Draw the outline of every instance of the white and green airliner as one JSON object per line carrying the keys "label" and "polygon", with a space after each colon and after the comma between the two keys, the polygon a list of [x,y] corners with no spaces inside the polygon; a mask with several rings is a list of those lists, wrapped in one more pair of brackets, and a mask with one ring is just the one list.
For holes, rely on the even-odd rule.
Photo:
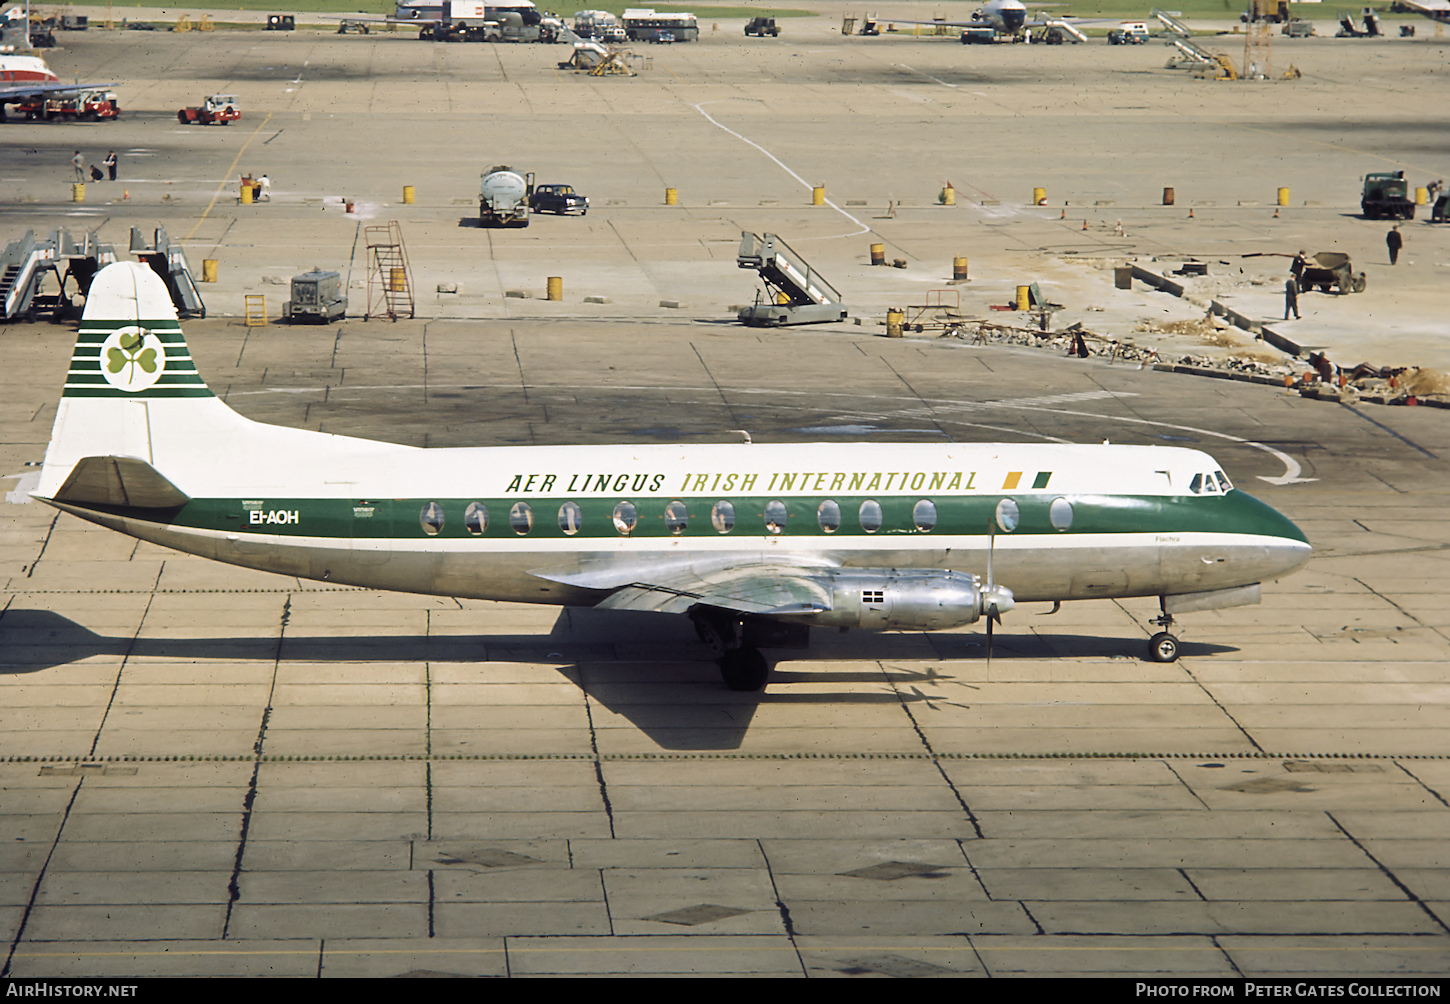
{"label": "white and green airliner", "polygon": [[90,290],[36,497],[70,513],[129,535],[227,563],[335,583],[448,596],[686,614],[717,657],[727,686],[744,691],[764,687],[770,668],[759,647],[802,638],[811,626],[884,630],[941,630],[999,617],[1018,602],[1159,595],[1163,612],[1149,653],[1160,662],[1177,658],[1173,614],[1258,602],[1261,581],[1297,570],[1312,554],[1304,533],[1280,513],[1235,488],[1212,457],[1193,449],[1104,445],[934,444],[629,445],[423,449],[261,424],[237,414],[212,394],[193,363],[165,285],[145,266],[119,262],[100,271]]}

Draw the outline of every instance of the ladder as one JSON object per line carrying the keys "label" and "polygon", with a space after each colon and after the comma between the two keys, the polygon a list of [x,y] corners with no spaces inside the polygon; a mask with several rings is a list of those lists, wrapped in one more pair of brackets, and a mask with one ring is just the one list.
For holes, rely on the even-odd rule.
{"label": "ladder", "polygon": [[367,299],[369,306],[364,315],[365,322],[374,314],[396,321],[405,311],[408,318],[416,316],[410,268],[401,232],[400,223],[391,220],[387,224],[365,227],[365,236],[368,258],[370,262]]}

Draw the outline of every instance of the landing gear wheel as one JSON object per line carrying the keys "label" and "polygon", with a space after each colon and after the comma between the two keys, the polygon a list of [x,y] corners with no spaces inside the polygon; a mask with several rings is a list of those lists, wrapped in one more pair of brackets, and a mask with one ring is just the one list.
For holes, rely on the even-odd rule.
{"label": "landing gear wheel", "polygon": [[767,682],[770,670],[769,664],[759,650],[752,648],[741,648],[726,653],[719,661],[722,678],[730,690],[740,692],[752,692],[762,690]]}
{"label": "landing gear wheel", "polygon": [[1176,638],[1167,632],[1160,632],[1152,637],[1149,644],[1151,660],[1161,663],[1170,663],[1176,661],[1178,657],[1178,642]]}

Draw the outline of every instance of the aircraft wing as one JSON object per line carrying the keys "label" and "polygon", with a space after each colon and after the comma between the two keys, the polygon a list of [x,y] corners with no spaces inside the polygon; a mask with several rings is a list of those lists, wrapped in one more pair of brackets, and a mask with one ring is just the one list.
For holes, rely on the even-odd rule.
{"label": "aircraft wing", "polygon": [[1392,5],[1391,10],[1416,13],[1436,21],[1445,22],[1450,22],[1450,0],[1397,0]]}
{"label": "aircraft wing", "polygon": [[73,83],[36,81],[22,84],[0,87],[0,103],[13,102],[94,90],[103,90],[119,86],[117,83]]}
{"label": "aircraft wing", "polygon": [[566,567],[536,570],[530,573],[544,579],[587,588],[613,590],[597,605],[602,608],[673,613],[682,613],[699,604],[751,614],[787,615],[832,610],[833,594],[829,581],[810,565],[736,559],[716,563],[689,562],[684,564],[589,561]]}

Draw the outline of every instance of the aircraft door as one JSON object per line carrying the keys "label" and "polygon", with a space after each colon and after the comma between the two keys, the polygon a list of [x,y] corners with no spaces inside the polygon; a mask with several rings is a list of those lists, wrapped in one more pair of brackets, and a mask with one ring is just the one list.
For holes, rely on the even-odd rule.
{"label": "aircraft door", "polygon": [[354,562],[360,565],[378,565],[387,562],[392,548],[392,500],[363,499],[353,501],[351,512],[351,542]]}

